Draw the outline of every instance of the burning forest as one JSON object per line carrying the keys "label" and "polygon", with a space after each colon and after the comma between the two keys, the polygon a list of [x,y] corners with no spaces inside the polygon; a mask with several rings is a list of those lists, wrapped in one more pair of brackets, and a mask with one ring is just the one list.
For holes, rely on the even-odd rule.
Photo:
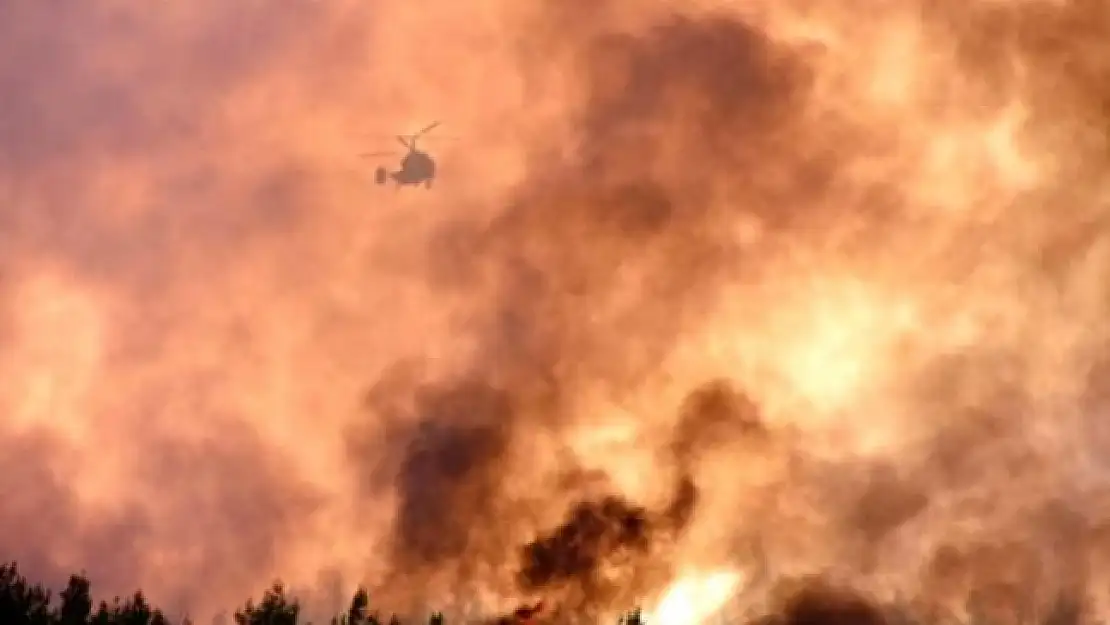
{"label": "burning forest", "polygon": [[[1110,428],[1110,5],[1087,0],[948,0],[848,5],[790,0],[739,3],[595,0],[172,2],[153,12],[139,0],[88,0],[62,12],[41,2],[12,0],[0,11],[0,494],[0,554],[51,585],[82,569],[111,596],[139,587],[169,613],[205,620],[279,577],[317,623],[345,609],[355,587],[406,622],[440,609],[445,619],[600,622],[637,609],[649,624],[696,625],[747,614],[776,624],[894,623],[894,604],[918,615],[989,613],[1003,620],[1050,614],[1066,603],[1094,615],[1110,609]],[[357,158],[375,136],[444,119],[435,188],[411,193],[376,186]]]}

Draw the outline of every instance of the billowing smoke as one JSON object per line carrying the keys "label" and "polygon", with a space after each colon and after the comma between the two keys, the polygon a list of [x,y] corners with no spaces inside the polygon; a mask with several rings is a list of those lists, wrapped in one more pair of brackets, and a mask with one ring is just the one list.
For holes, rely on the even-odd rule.
{"label": "billowing smoke", "polygon": [[[524,591],[558,593],[558,608],[565,613],[586,618],[597,618],[599,608],[633,610],[645,590],[665,582],[656,569],[659,563],[653,558],[652,546],[661,539],[660,533],[672,533],[681,529],[682,518],[669,514],[660,519],[652,517],[643,508],[632,505],[616,496],[607,496],[599,502],[581,502],[573,508],[568,519],[551,534],[528,544],[525,548],[519,583]],[[693,485],[685,481],[671,510],[685,516],[693,502]],[[648,577],[654,571],[655,579]]]}
{"label": "billowing smoke", "polygon": [[[638,603],[658,622],[689,625],[728,605],[784,614],[785,622],[831,622],[895,597],[918,597],[921,610],[956,609],[974,587],[983,602],[1040,611],[1062,593],[1106,586],[1107,429],[1110,290],[1110,8],[1081,0],[990,0],[876,4],[865,12],[831,3],[584,2],[192,2],[158,9],[134,0],[92,0],[66,10],[18,0],[0,5],[0,409],[0,555],[50,579],[84,567],[108,594],[142,586],[164,607],[204,615],[243,599],[279,575],[325,612],[343,607],[337,592],[364,582],[383,609],[502,613],[539,598],[569,613],[606,616]],[[442,176],[431,191],[372,186],[373,163],[359,158],[438,118],[444,123],[421,144],[439,159]],[[779,580],[817,573],[875,600],[810,593],[774,606]]]}
{"label": "billowing smoke", "polygon": [[850,589],[836,587],[819,578],[805,578],[784,583],[778,590],[780,597],[774,609],[757,622],[766,625],[884,625],[891,622],[891,615],[886,613],[882,605]]}

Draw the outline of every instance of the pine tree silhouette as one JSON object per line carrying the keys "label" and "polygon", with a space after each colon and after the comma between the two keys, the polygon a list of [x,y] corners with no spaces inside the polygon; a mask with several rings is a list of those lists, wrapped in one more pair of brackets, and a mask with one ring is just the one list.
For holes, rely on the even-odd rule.
{"label": "pine tree silhouette", "polygon": [[[65,587],[54,600],[50,591],[40,584],[32,584],[20,572],[16,562],[0,565],[0,625],[193,625],[187,617],[179,623],[172,623],[161,610],[152,605],[142,591],[137,591],[125,599],[116,597],[109,601],[94,601],[90,580],[84,573],[71,575]],[[301,606],[296,599],[289,597],[282,583],[276,581],[264,593],[259,603],[250,598],[234,614],[234,625],[312,625],[301,621]],[[386,621],[377,610],[372,609],[369,594],[365,588],[356,589],[346,612],[329,620],[331,625],[403,625],[394,614]],[[643,625],[640,614],[637,610],[621,620],[621,625]],[[427,625],[446,625],[446,620],[442,612],[435,612],[428,617]]]}
{"label": "pine tree silhouette", "polygon": [[236,611],[234,618],[237,625],[297,625],[300,612],[300,605],[296,600],[287,598],[284,587],[280,582],[275,582],[264,594],[262,601],[256,605],[249,599],[244,607]]}
{"label": "pine tree silhouette", "polygon": [[91,585],[88,579],[83,575],[71,575],[66,587],[60,594],[61,604],[57,612],[57,619],[58,625],[86,625],[92,615],[93,605],[91,594]]}

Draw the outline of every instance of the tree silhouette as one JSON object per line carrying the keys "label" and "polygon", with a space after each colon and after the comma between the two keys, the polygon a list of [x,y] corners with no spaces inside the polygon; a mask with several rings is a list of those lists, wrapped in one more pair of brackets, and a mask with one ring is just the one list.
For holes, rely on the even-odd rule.
{"label": "tree silhouette", "polygon": [[349,625],[362,625],[370,615],[368,611],[369,605],[369,598],[368,593],[365,589],[360,587],[355,594],[348,612],[348,619],[347,621]]}
{"label": "tree silhouette", "polygon": [[[356,591],[352,599],[351,604],[346,614],[338,616],[332,619],[332,625],[381,625],[381,620],[379,614],[375,611],[370,610],[369,594],[365,588],[359,587]],[[393,625],[394,620],[390,620],[390,624]]]}
{"label": "tree silhouette", "polygon": [[72,575],[63,591],[59,593],[57,602],[53,602],[51,593],[39,584],[31,585],[19,571],[16,562],[0,566],[0,625],[170,625],[163,613],[150,605],[142,592],[138,591],[124,602],[117,598],[111,604],[101,601],[94,613],[91,584],[85,575]]}
{"label": "tree silhouette", "polygon": [[89,622],[94,604],[91,595],[91,585],[88,579],[82,575],[72,575],[66,587],[60,594],[61,604],[57,613],[58,619],[58,625],[84,625]]}
{"label": "tree silhouette", "polygon": [[[173,623],[138,590],[123,601],[118,596],[110,602],[94,600],[89,579],[83,574],[70,576],[65,588],[55,596],[43,585],[30,583],[13,562],[0,565],[0,625],[188,625],[188,620]],[[864,597],[823,590],[818,585],[815,591],[794,593],[779,612],[751,615],[738,621],[754,625],[865,625],[869,623],[887,625],[922,625],[949,621],[939,615],[919,621],[919,610],[911,610],[912,601],[899,601],[897,606],[879,605]],[[288,595],[282,583],[276,581],[264,592],[259,602],[249,599],[234,614],[234,625],[312,625],[302,621],[302,610],[298,601]],[[368,591],[360,587],[354,593],[346,610],[330,619],[330,625],[401,625],[396,616],[385,619],[373,608]],[[1089,621],[1084,617],[1091,612],[1081,591],[1061,595],[1057,602],[1035,620],[1040,625],[1077,625]],[[572,615],[555,613],[551,616],[501,619],[512,625],[530,625],[534,623],[563,623],[577,620]],[[637,608],[619,619],[618,625],[652,625]],[[444,615],[437,612],[428,617],[427,625],[446,625]]]}
{"label": "tree silhouette", "polygon": [[125,602],[121,602],[120,598],[115,598],[110,606],[107,602],[100,602],[96,612],[86,621],[92,625],[169,625],[168,620],[159,609],[152,608],[141,591],[138,591]]}
{"label": "tree silhouette", "polygon": [[284,586],[279,582],[275,582],[265,593],[262,600],[258,605],[254,605],[252,601],[248,600],[244,607],[236,611],[234,618],[237,625],[297,625],[300,612],[300,607],[299,603],[286,597]]}
{"label": "tree silhouette", "polygon": [[0,565],[0,623],[7,625],[52,625],[56,622],[50,608],[51,598],[50,592],[40,585],[30,585],[24,576],[19,573],[17,564],[13,562],[9,564]]}
{"label": "tree silhouette", "polygon": [[[51,592],[40,584],[31,584],[20,572],[16,563],[0,564],[0,625],[172,625],[162,611],[151,605],[142,591],[137,591],[125,600],[115,596],[111,602],[94,600],[90,581],[83,573],[72,575],[54,602]],[[282,583],[274,582],[257,604],[251,598],[233,614],[235,625],[300,625],[301,607],[298,601],[288,596]],[[361,587],[355,591],[347,611],[331,619],[331,625],[381,625],[385,622],[376,610],[372,610],[369,593]],[[638,611],[621,621],[626,625],[643,625]],[[445,625],[444,615],[436,611],[428,620],[428,625]],[[388,625],[402,625],[395,615],[389,618]],[[189,625],[186,618],[180,625]]]}

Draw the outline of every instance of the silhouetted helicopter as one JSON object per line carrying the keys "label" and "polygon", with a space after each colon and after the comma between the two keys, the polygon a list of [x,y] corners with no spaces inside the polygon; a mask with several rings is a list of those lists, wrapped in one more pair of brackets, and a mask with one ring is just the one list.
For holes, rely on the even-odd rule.
{"label": "silhouetted helicopter", "polygon": [[[389,171],[384,167],[378,167],[375,172],[375,183],[380,184],[385,184],[391,179],[395,182],[398,188],[405,185],[418,185],[423,184],[429,190],[436,175],[436,162],[427,152],[416,149],[416,140],[440,124],[437,120],[414,135],[397,135],[397,140],[409,150],[402,158],[399,169],[395,171]],[[364,157],[394,154],[390,152],[363,154]]]}

